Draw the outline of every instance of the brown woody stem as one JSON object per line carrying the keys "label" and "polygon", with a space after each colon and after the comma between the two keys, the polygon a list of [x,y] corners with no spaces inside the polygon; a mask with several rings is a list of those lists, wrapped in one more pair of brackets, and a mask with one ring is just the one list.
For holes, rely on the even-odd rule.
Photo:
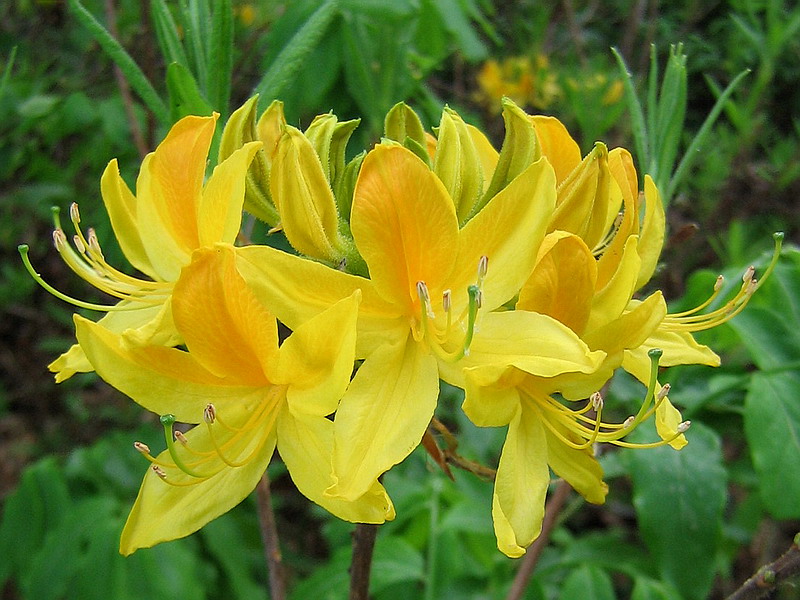
{"label": "brown woody stem", "polygon": [[286,583],[274,513],[271,498],[268,474],[265,472],[256,487],[257,495],[257,505],[261,534],[269,576],[270,599],[275,600],[286,600]]}
{"label": "brown woody stem", "polygon": [[762,598],[776,589],[779,585],[800,574],[800,532],[795,537],[792,545],[785,553],[773,562],[762,567],[737,590],[726,599],[728,600],[752,600]]}
{"label": "brown woody stem", "polygon": [[349,600],[368,600],[370,575],[374,547],[378,526],[374,524],[358,523],[355,528],[353,535],[353,551],[350,572],[350,587]]}

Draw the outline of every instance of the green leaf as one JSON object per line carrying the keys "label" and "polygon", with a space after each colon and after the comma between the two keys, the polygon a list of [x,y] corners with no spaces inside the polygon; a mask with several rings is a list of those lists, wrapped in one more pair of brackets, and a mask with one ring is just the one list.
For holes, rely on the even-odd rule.
{"label": "green leaf", "polygon": [[171,117],[174,122],[187,115],[197,115],[206,116],[211,114],[213,109],[206,99],[202,95],[194,78],[188,69],[177,63],[171,63],[167,69],[167,85],[169,93]]}
{"label": "green leaf", "polygon": [[800,404],[797,400],[797,391],[800,387],[800,375],[796,372],[780,372],[776,373],[755,373],[745,401],[745,432],[753,461],[759,480],[759,493],[766,509],[777,519],[789,519],[800,518]]}
{"label": "green leaf", "polygon": [[378,535],[376,542],[371,573],[370,590],[374,594],[387,587],[400,582],[418,582],[424,580],[424,562],[422,554],[403,538],[398,536],[384,536]]}
{"label": "green leaf", "polygon": [[616,600],[611,579],[605,571],[597,567],[588,565],[572,571],[563,584],[559,598],[561,600]]}
{"label": "green leaf", "polygon": [[696,422],[687,434],[689,445],[680,451],[665,447],[628,451],[627,458],[630,462],[633,485],[633,498],[642,537],[654,556],[661,577],[676,587],[686,599],[705,599],[711,587],[716,570],[715,558],[720,538],[723,511],[725,503],[727,475],[722,463],[721,445],[717,435],[709,429]]}
{"label": "green leaf", "polygon": [[208,79],[207,66],[209,58],[207,54],[207,42],[210,38],[208,28],[211,18],[207,0],[180,0],[180,15],[189,56],[192,63],[192,70],[201,89],[207,90]]}
{"label": "green leaf", "polygon": [[207,94],[212,106],[222,114],[224,118],[228,114],[231,86],[233,55],[233,12],[231,0],[218,0],[214,5],[212,23],[210,51],[208,57],[208,70],[209,76]]}
{"label": "green leaf", "polygon": [[282,90],[287,86],[306,63],[306,59],[310,53],[317,45],[338,12],[338,0],[326,0],[294,35],[277,56],[268,70],[254,90],[252,94],[258,94],[263,102],[267,103],[281,95]]}
{"label": "green leaf", "polygon": [[630,600],[681,600],[681,596],[674,589],[663,582],[643,577],[637,577],[634,582],[634,585]]}
{"label": "green leaf", "polygon": [[639,171],[644,172],[649,171],[652,151],[645,122],[643,110],[636,91],[632,76],[621,54],[617,49],[612,47],[612,52],[617,60],[622,77],[627,107],[631,116],[631,124],[634,140]]}
{"label": "green leaf", "polygon": [[167,64],[176,62],[188,68],[189,65],[187,57],[179,37],[177,26],[173,18],[171,13],[164,0],[151,0],[151,12],[156,34],[162,54]]}
{"label": "green leaf", "polygon": [[70,9],[78,20],[91,34],[105,52],[118,66],[128,82],[146,105],[161,123],[165,124],[169,123],[169,113],[166,106],[139,67],[126,51],[78,0],[68,0]]}

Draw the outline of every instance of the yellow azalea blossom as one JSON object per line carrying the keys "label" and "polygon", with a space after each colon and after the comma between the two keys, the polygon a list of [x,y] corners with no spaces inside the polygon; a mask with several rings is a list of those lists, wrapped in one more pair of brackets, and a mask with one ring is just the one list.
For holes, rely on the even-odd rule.
{"label": "yellow azalea blossom", "polygon": [[[108,312],[99,322],[108,330],[124,334],[130,343],[174,345],[180,341],[172,323],[170,299],[174,283],[194,250],[218,242],[233,243],[240,229],[246,170],[260,143],[248,143],[216,167],[204,185],[207,158],[217,118],[186,116],[175,124],[155,151],[145,157],[137,180],[135,197],[120,176],[116,160],[110,161],[101,178],[101,193],[120,247],[132,266],[150,279],[129,276],[107,263],[93,229],[84,234],[80,225],[80,215],[76,203],[71,206],[70,217],[75,229],[74,248],[70,245],[58,219],[54,233],[55,246],[63,259],[72,270],[96,288],[120,300],[116,305],[101,305],[83,302],[67,297],[43,282],[23,254],[30,272],[42,285],[59,297],[80,307]],[[93,370],[79,344],[73,346],[49,366],[59,383],[76,373]]]}
{"label": "yellow azalea blossom", "polygon": [[455,206],[440,179],[412,151],[395,144],[380,144],[364,160],[355,189],[351,217],[353,239],[369,270],[370,279],[352,275],[268,247],[250,246],[237,251],[239,269],[255,291],[291,329],[355,290],[363,291],[358,320],[357,356],[365,358],[342,401],[335,418],[334,467],[335,482],[329,494],[352,500],[364,494],[379,475],[406,457],[419,443],[433,415],[438,394],[439,377],[458,382],[461,376],[458,366],[468,353],[470,362],[476,360],[472,347],[481,346],[480,359],[493,363],[518,364],[546,378],[570,371],[592,372],[602,359],[602,352],[592,353],[569,329],[550,317],[523,311],[491,312],[513,298],[530,272],[555,199],[554,175],[545,159],[528,166],[488,202],[482,210],[459,229]]}
{"label": "yellow azalea blossom", "polygon": [[[172,299],[174,321],[189,351],[159,346],[130,347],[121,336],[76,315],[77,337],[99,376],[146,408],[162,416],[168,449],[155,457],[139,442],[135,447],[152,461],[122,535],[120,551],[127,555],[140,548],[189,535],[238,503],[253,490],[269,463],[276,446],[301,493],[339,517],[350,521],[379,523],[394,516],[392,504],[381,485],[374,480],[362,496],[352,502],[323,495],[331,481],[331,457],[334,425],[329,419],[349,381],[354,358],[358,291],[298,327],[279,347],[276,319],[259,303],[236,270],[233,246],[219,244],[197,251],[175,286]],[[173,421],[199,424],[184,434],[172,430]]]}

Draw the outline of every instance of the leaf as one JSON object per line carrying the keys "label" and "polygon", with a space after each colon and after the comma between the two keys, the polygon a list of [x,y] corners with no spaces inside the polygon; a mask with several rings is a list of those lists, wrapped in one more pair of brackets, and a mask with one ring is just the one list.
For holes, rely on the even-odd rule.
{"label": "leaf", "polygon": [[800,386],[800,375],[796,372],[779,372],[775,373],[756,373],[753,377],[745,402],[744,426],[745,432],[755,469],[759,479],[759,493],[766,509],[777,519],[787,519],[800,518],[800,404],[796,393]]}
{"label": "leaf", "polygon": [[106,53],[118,66],[128,82],[146,105],[161,123],[165,124],[169,122],[169,114],[166,106],[139,67],[126,51],[78,0],[68,0],[70,8],[78,20],[91,34]]}
{"label": "leaf", "polygon": [[584,566],[571,572],[563,584],[559,598],[561,600],[616,600],[611,579],[605,571],[595,566]]}
{"label": "leaf", "polygon": [[164,0],[151,0],[151,14],[160,49],[167,64],[176,62],[188,68],[188,61],[182,44],[179,37],[177,27],[171,13]]}
{"label": "leaf", "polygon": [[674,585],[686,599],[706,599],[716,571],[715,558],[720,540],[722,517],[726,496],[726,472],[722,464],[721,445],[717,435],[711,430],[696,422],[687,434],[689,445],[680,451],[667,447],[627,451],[627,458],[630,462],[633,485],[633,498],[642,537],[655,559],[661,578]]}
{"label": "leaf", "polygon": [[286,87],[305,64],[309,54],[317,45],[333,19],[338,13],[338,0],[326,0],[293,36],[273,61],[269,69],[255,88],[252,94],[259,94],[261,101],[267,103],[281,95],[282,90]]}
{"label": "leaf", "polygon": [[376,541],[371,573],[370,590],[374,594],[387,587],[400,582],[418,582],[424,580],[424,561],[421,553],[407,542],[404,538],[397,536],[379,536]]}
{"label": "leaf", "polygon": [[231,0],[218,0],[215,4],[211,26],[211,36],[210,51],[208,57],[208,71],[209,77],[207,90],[207,95],[213,108],[219,111],[224,117],[228,114],[231,86],[233,55],[233,12]]}
{"label": "leaf", "polygon": [[171,117],[174,123],[186,115],[197,115],[206,116],[212,113],[212,107],[201,93],[195,80],[190,71],[178,63],[171,63],[167,69],[167,87],[169,92]]}
{"label": "leaf", "polygon": [[680,595],[672,588],[663,582],[643,577],[639,577],[634,580],[634,585],[630,600],[681,600]]}

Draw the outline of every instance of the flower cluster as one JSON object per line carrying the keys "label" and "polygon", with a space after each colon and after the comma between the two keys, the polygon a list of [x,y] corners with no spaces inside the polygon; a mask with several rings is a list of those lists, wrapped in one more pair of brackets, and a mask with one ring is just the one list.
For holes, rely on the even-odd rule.
{"label": "flower cluster", "polygon": [[[719,365],[719,356],[692,336],[739,313],[760,284],[748,269],[739,292],[717,309],[703,312],[715,300],[721,286],[696,310],[670,315],[661,292],[640,293],[656,269],[664,240],[665,214],[654,182],[645,175],[642,192],[631,154],[597,143],[585,157],[558,119],[528,115],[508,99],[503,103],[506,137],[498,153],[483,133],[446,107],[433,137],[410,108],[401,103],[388,112],[383,141],[348,161],[345,146],[358,123],[320,114],[304,132],[287,124],[276,101],[257,119],[255,97],[230,117],[220,141],[220,165],[204,177],[217,117],[185,117],[143,162],[133,195],[112,160],[101,180],[102,195],[123,253],[146,278],[131,277],[107,264],[93,230],[82,231],[77,206],[69,211],[76,233],[71,246],[56,216],[55,246],[67,264],[90,284],[120,300],[104,307],[62,297],[82,307],[108,311],[97,323],[75,315],[77,344],[50,365],[58,381],[89,370],[161,417],[167,449],[156,456],[141,442],[134,446],[151,464],[122,535],[123,554],[192,533],[242,500],[261,478],[276,448],[300,492],[338,517],[355,522],[380,523],[394,517],[394,508],[379,478],[418,447],[435,417],[441,380],[465,390],[463,410],[475,426],[508,428],[495,477],[492,513],[499,550],[518,557],[539,534],[551,470],[592,503],[603,503],[607,490],[593,448],[598,441],[633,448],[627,434],[652,417],[660,441],[637,445],[684,447],[688,424],[668,399],[669,386],[658,382],[658,367],[685,364]],[[639,411],[618,423],[605,419],[601,389],[619,367],[637,377],[647,388]],[[297,254],[262,245],[236,243],[244,209],[282,232]],[[176,421],[195,425],[185,433],[174,427]],[[281,341],[278,320],[292,331]],[[22,252],[33,277],[42,282]]]}

